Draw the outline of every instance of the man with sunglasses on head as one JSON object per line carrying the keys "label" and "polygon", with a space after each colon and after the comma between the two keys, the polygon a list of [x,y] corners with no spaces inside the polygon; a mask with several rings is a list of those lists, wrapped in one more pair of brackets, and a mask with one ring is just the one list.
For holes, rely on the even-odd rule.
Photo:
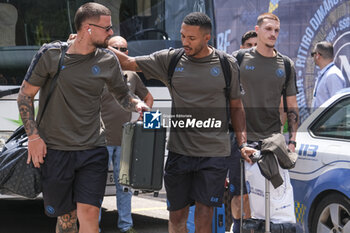
{"label": "man with sunglasses on head", "polygon": [[322,41],[317,43],[314,47],[313,51],[311,54],[316,65],[321,69],[317,78],[316,79],[313,95],[312,105],[312,109],[315,110],[338,91],[341,89],[346,87],[345,79],[340,69],[336,67],[333,61],[334,57],[333,51],[333,47],[332,43],[326,41]]}
{"label": "man with sunglasses on head", "polygon": [[[112,162],[114,178],[116,185],[116,192],[118,216],[118,227],[121,232],[133,233],[137,232],[133,228],[133,222],[131,214],[131,202],[132,192],[129,190],[124,192],[124,187],[117,182],[119,177],[121,148],[122,130],[123,124],[131,120],[131,112],[126,111],[116,102],[111,94],[110,94],[106,88],[101,99],[102,104],[101,111],[102,119],[104,123],[107,143],[107,148],[109,155],[109,164]],[[137,73],[132,71],[123,71],[124,79],[130,90],[146,103],[151,108],[153,104],[153,98],[151,94],[144,85]],[[127,42],[122,36],[115,36],[110,39],[108,45],[128,55]]]}
{"label": "man with sunglasses on head", "polygon": [[[149,108],[131,93],[126,85],[116,56],[110,51],[105,49],[112,34],[110,10],[102,5],[95,3],[86,3],[79,8],[75,15],[76,38],[69,46],[64,57],[62,64],[59,68],[60,72],[52,92],[50,90],[52,79],[57,71],[60,58],[66,44],[59,42],[45,44],[34,57],[22,84],[18,99],[19,109],[28,138],[28,163],[32,162],[35,167],[41,167],[42,175],[42,188],[45,212],[49,217],[57,217],[56,232],[78,232],[77,219],[79,220],[79,233],[98,233],[98,223],[99,211],[104,196],[108,166],[108,152],[106,148],[104,132],[101,128],[102,123],[100,119],[101,103],[101,96],[105,85],[118,102],[127,110],[141,112]],[[38,116],[42,119],[39,126],[34,119],[34,110],[33,99],[40,89],[39,108]],[[44,115],[40,115],[44,104],[50,93],[51,97]]]}

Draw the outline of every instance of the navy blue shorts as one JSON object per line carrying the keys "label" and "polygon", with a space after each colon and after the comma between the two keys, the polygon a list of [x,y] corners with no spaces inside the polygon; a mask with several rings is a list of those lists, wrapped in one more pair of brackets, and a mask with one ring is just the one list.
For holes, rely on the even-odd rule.
{"label": "navy blue shorts", "polygon": [[75,210],[77,202],[92,205],[100,208],[103,200],[107,178],[108,164],[108,150],[104,147],[98,147],[100,148],[80,151],[64,151],[48,149],[42,169],[42,181],[44,205],[46,214],[51,217],[57,217]]}
{"label": "navy blue shorts", "polygon": [[[233,133],[232,133],[231,137],[232,141],[231,142],[231,154],[228,159],[229,173],[229,189],[231,197],[235,196],[240,195],[241,185],[241,163],[240,161],[242,157],[241,158],[241,153],[238,146]],[[258,143],[252,142],[248,142],[248,145],[253,148],[256,148],[257,144]],[[247,191],[246,182],[244,182],[243,185],[243,193],[247,195]],[[245,176],[244,165],[243,168],[243,180],[245,181]]]}
{"label": "navy blue shorts", "polygon": [[169,152],[165,168],[164,180],[167,196],[167,202],[168,210],[173,211],[184,208],[188,205],[192,205],[196,202],[198,202],[208,206],[218,207],[222,205],[222,200],[225,188],[224,186],[227,173],[227,157],[194,157],[181,155],[173,152]]}

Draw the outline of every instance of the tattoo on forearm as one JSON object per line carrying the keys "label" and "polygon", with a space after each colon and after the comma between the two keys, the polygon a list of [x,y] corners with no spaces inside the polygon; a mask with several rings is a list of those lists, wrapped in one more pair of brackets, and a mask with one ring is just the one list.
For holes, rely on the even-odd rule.
{"label": "tattoo on forearm", "polygon": [[57,220],[56,229],[56,233],[78,233],[77,220],[77,214],[76,209],[68,214],[63,215],[58,217]]}
{"label": "tattoo on forearm", "polygon": [[18,105],[19,110],[22,121],[28,136],[35,134],[38,134],[38,132],[35,121],[34,117],[34,110],[33,101],[31,97],[27,96],[20,92],[17,99]]}
{"label": "tattoo on forearm", "polygon": [[293,137],[292,136],[292,133],[296,132],[298,127],[298,114],[297,112],[293,110],[289,110],[287,113],[288,123],[289,138]]}
{"label": "tattoo on forearm", "polygon": [[122,99],[120,103],[124,109],[131,111],[135,111],[136,105],[136,103],[132,101],[132,95],[131,97],[130,95]]}

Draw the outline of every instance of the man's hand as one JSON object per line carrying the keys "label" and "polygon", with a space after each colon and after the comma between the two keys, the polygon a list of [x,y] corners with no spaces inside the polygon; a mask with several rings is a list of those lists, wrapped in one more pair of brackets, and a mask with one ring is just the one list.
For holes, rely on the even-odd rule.
{"label": "man's hand", "polygon": [[249,157],[251,155],[257,151],[256,149],[246,146],[247,147],[243,147],[240,152],[241,152],[242,157],[246,160],[244,161],[246,161],[251,164],[253,163]]}
{"label": "man's hand", "polygon": [[295,152],[295,145],[291,143],[289,145],[288,143],[288,148],[291,152]]}
{"label": "man's hand", "polygon": [[150,111],[150,107],[146,105],[143,101],[139,101],[136,105],[136,110],[140,115],[141,119],[143,115],[144,110],[145,111]]}
{"label": "man's hand", "polygon": [[70,34],[68,39],[67,42],[68,43],[70,44],[73,43],[77,36],[77,34]]}
{"label": "man's hand", "polygon": [[28,139],[28,153],[27,164],[29,164],[32,160],[34,167],[39,168],[40,168],[40,164],[43,164],[44,162],[44,157],[46,156],[47,150],[45,142],[41,139],[39,135],[31,135]]}

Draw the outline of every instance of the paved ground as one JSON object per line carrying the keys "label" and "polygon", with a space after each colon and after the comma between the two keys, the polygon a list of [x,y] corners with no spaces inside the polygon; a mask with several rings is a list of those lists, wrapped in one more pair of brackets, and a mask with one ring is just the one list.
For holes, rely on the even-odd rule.
{"label": "paved ground", "polygon": [[[45,233],[54,232],[56,221],[54,218],[50,218],[45,215],[43,211],[43,204],[42,200],[28,200],[6,199],[0,199],[0,233]],[[166,209],[165,198],[165,193],[160,193],[159,197],[155,198],[152,194],[141,194],[138,196],[133,196],[132,205],[132,210],[135,229],[140,233],[167,233],[168,219],[168,213]],[[105,197],[103,208],[101,226],[103,233],[117,233],[117,213],[115,201],[115,197]]]}
{"label": "paved ground", "polygon": [[[2,199],[0,194],[0,233],[54,233],[56,221],[54,218],[50,218],[45,215],[43,211],[43,201],[40,199],[34,200]],[[166,200],[165,191],[161,190],[158,197],[153,197],[152,193],[141,194],[132,197],[132,215],[134,222],[134,226],[138,233],[168,233],[168,212],[166,209]],[[117,226],[117,219],[118,215],[116,205],[116,201],[115,196],[105,197],[102,207],[103,209],[102,213],[101,228],[103,233],[118,233]]]}
{"label": "paved ground", "polygon": [[[167,225],[168,227],[168,212],[166,209],[166,203],[165,192],[161,191],[158,197],[153,197],[153,193],[141,194],[132,197],[132,210],[134,225],[135,229],[140,233],[168,233]],[[116,201],[115,197],[111,196],[112,197],[105,197],[102,207],[103,207],[103,210],[101,226],[104,233],[109,233],[116,232],[116,222],[117,216]]]}

